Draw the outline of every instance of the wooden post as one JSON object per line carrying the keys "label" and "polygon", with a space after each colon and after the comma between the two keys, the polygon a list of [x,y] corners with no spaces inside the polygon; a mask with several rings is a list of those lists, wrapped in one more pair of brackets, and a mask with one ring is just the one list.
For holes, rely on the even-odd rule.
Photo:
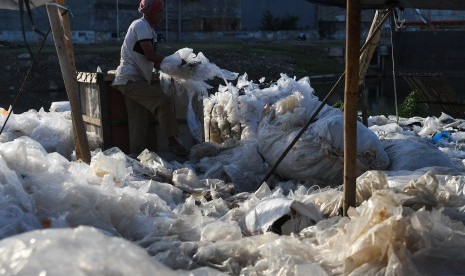
{"label": "wooden post", "polygon": [[90,163],[90,159],[91,159],[89,146],[83,121],[78,92],[75,64],[68,18],[61,16],[58,7],[52,4],[47,4],[47,10],[49,19],[57,52],[61,70],[66,90],[70,104],[76,153],[77,159],[84,161],[82,162]]}
{"label": "wooden post", "polygon": [[[71,30],[70,32],[69,16],[67,11],[62,12],[59,8],[60,13],[60,17],[61,25],[63,30],[66,53],[67,58],[73,71],[76,71],[76,66],[73,47],[71,39],[72,37]],[[77,159],[81,159],[82,154],[81,152],[81,148],[80,144],[78,140],[77,129],[74,125],[74,119],[73,122],[73,137],[75,148]],[[66,1],[64,0],[56,0],[56,3],[64,6]]]}
{"label": "wooden post", "polygon": [[346,57],[345,66],[346,74],[345,79],[344,104],[344,188],[343,211],[345,216],[350,206],[355,206],[356,186],[356,166],[357,144],[357,102],[359,78],[360,35],[361,17],[360,4],[360,0],[347,0],[346,15]]}

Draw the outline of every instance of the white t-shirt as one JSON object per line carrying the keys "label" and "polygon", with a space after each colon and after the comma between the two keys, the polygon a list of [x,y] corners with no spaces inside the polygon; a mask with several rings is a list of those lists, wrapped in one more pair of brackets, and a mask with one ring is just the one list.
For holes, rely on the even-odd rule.
{"label": "white t-shirt", "polygon": [[140,41],[150,41],[152,45],[156,40],[156,34],[154,30],[150,25],[146,19],[143,17],[132,22],[125,37],[121,50],[121,57],[120,64],[117,69],[115,78],[112,84],[115,85],[124,85],[130,80],[136,81],[145,80],[149,83],[151,82],[154,63],[146,58],[140,45]]}

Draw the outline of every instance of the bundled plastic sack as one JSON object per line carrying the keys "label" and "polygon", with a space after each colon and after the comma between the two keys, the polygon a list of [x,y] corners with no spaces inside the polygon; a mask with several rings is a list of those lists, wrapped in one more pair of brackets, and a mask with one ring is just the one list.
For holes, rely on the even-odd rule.
{"label": "bundled plastic sack", "polygon": [[215,94],[204,100],[204,110],[205,140],[217,143],[222,143],[232,139],[238,140],[257,139],[257,129],[264,109],[267,104],[273,104],[297,91],[299,91],[311,98],[314,91],[307,77],[299,80],[293,79],[282,73],[279,80],[264,87],[260,84],[248,80],[247,73],[239,77],[236,85],[229,84],[226,86],[220,86],[218,90]]}
{"label": "bundled plastic sack", "polygon": [[[336,186],[342,184],[343,178],[343,148],[344,144],[343,133],[344,125],[343,114],[338,110],[325,105],[315,120],[305,132],[277,168],[277,173],[288,179],[309,180],[319,180],[321,185],[329,185]],[[293,94],[281,100],[269,107],[265,116],[260,122],[258,132],[259,150],[269,164],[274,164],[278,159],[317,108],[322,103],[314,98],[298,91]],[[361,123],[357,123],[357,174],[361,175],[365,171],[373,169],[385,169],[389,164],[389,158],[384,150],[383,146],[375,134]]]}
{"label": "bundled plastic sack", "polygon": [[221,68],[209,61],[201,52],[194,54],[192,49],[188,48],[183,48],[162,60],[160,76],[165,93],[174,89],[179,93],[185,93],[190,101],[188,101],[187,120],[189,129],[194,139],[198,141],[203,141],[203,124],[201,123],[194,110],[194,101],[203,96],[207,96],[207,89],[212,88],[205,81],[210,80],[216,77],[224,79],[225,83],[229,80],[233,80],[237,78],[238,74]]}
{"label": "bundled plastic sack", "polygon": [[444,167],[454,170],[458,169],[456,167],[450,159],[438,149],[421,138],[413,138],[408,139],[397,139],[383,140],[382,143],[391,161],[391,162],[387,170],[395,171],[402,170],[411,170],[411,171],[426,167]]}

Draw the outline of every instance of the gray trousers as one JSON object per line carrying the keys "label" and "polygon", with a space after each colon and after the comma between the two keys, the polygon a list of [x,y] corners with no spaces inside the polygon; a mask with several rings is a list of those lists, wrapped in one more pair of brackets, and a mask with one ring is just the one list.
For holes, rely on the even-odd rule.
{"label": "gray trousers", "polygon": [[147,140],[148,118],[148,111],[157,116],[158,123],[163,134],[168,138],[177,135],[178,127],[176,117],[174,110],[174,102],[162,90],[159,82],[150,85],[145,81],[130,81],[125,85],[119,85],[113,86],[125,96],[125,103],[128,115],[129,138],[130,144],[130,154],[138,154],[147,148],[146,142]]}

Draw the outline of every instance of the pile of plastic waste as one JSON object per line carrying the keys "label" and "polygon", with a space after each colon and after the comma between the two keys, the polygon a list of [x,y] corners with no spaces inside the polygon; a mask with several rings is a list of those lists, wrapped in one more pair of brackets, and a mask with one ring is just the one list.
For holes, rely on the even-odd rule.
{"label": "pile of plastic waste", "polygon": [[[278,152],[293,136],[319,102],[313,93],[308,79],[295,80],[284,75],[278,82],[264,87],[241,76],[235,84],[229,83],[205,99],[206,117],[217,139],[193,146],[188,162],[166,161],[154,152],[144,151],[135,160],[116,148],[93,151],[90,164],[75,161],[72,155],[72,134],[69,113],[62,107],[53,111],[31,111],[12,115],[0,137],[0,272],[8,275],[57,274],[128,275],[140,274],[187,275],[360,275],[390,274],[397,275],[457,275],[465,273],[465,187],[464,162],[465,120],[452,118],[444,113],[439,117],[397,119],[393,117],[378,116],[369,118],[369,127],[358,126],[358,132],[366,138],[363,150],[359,150],[360,174],[356,182],[356,207],[349,209],[348,217],[341,216],[343,191],[340,182],[314,170],[313,174],[284,174],[291,163],[285,166],[267,183],[259,183],[272,164],[266,152]],[[323,154],[318,158],[339,158],[336,149],[340,150],[340,112],[327,106],[301,140],[302,154]],[[304,144],[319,141],[318,150],[304,151]],[[0,123],[4,123],[7,114],[0,113]],[[299,156],[298,149],[291,158],[308,158]],[[450,134],[434,138],[437,134],[446,131]]]}

